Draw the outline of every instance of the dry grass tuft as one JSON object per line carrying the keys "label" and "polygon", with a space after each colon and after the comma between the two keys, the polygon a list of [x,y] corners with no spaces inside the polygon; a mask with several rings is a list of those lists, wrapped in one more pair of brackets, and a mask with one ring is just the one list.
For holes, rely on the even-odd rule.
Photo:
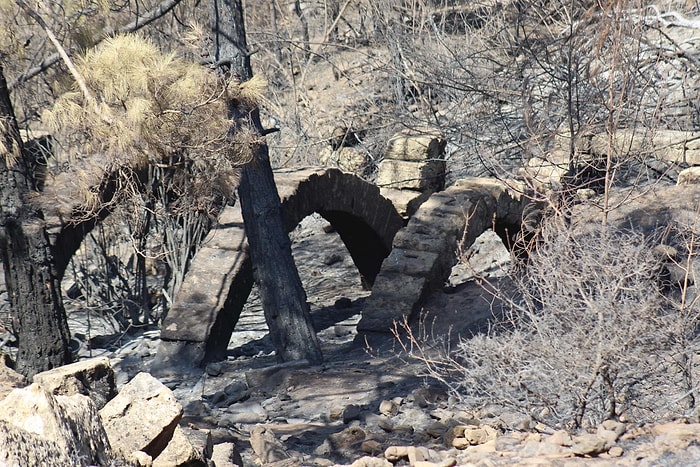
{"label": "dry grass tuft", "polygon": [[[178,166],[193,168],[200,173],[232,173],[251,156],[240,136],[231,134],[231,123],[228,117],[227,103],[230,98],[252,99],[261,97],[261,79],[250,83],[224,82],[213,71],[162,52],[152,42],[137,35],[121,35],[104,42],[78,60],[76,65],[96,103],[89,102],[90,98],[77,90],[65,93],[57,99],[52,109],[43,113],[43,120],[54,134],[61,135],[65,147],[69,148],[69,160],[85,154],[101,154],[108,163],[101,165],[100,174],[91,173],[79,175],[77,179],[88,181],[125,167],[144,167],[149,164],[163,167]],[[90,193],[89,186],[83,191]]]}

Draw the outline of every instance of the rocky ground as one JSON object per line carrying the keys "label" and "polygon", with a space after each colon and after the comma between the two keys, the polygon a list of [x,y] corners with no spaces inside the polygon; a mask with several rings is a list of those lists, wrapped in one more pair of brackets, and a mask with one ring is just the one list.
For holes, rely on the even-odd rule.
{"label": "rocky ground", "polygon": [[[327,362],[314,368],[301,362],[285,365],[277,364],[255,290],[231,339],[228,360],[211,364],[201,373],[174,374],[161,378],[185,408],[181,425],[196,430],[211,430],[214,443],[234,442],[245,466],[268,464],[291,466],[304,465],[424,465],[696,465],[700,462],[700,425],[680,422],[654,426],[630,426],[617,422],[607,422],[594,433],[569,433],[538,425],[527,416],[487,406],[476,410],[464,410],[445,387],[426,375],[424,363],[410,357],[394,336],[356,336],[355,327],[366,296],[351,260],[336,234],[324,232],[325,221],[312,215],[293,234],[295,256],[301,273]],[[468,254],[470,263],[455,268],[449,284],[425,303],[423,326],[413,325],[413,332],[424,337],[465,336],[482,326],[491,314],[492,300],[473,279],[473,269],[495,278],[507,267],[508,254],[495,235],[483,235]],[[127,337],[108,348],[87,350],[86,342],[82,343],[81,357],[109,355],[120,387],[140,371],[146,371],[158,348],[158,330],[152,329]],[[74,333],[80,334],[81,317],[73,316]]]}

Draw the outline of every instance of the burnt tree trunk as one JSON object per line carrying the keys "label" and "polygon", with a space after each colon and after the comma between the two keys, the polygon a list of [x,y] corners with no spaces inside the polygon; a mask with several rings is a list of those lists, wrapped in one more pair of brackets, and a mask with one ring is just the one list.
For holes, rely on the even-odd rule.
{"label": "burnt tree trunk", "polygon": [[[318,339],[314,330],[306,297],[291,252],[291,242],[284,225],[281,204],[275,183],[257,107],[233,100],[228,106],[233,123],[233,131],[245,130],[255,135],[252,142],[252,161],[243,167],[238,191],[255,278],[258,285],[268,328],[279,359],[284,361],[306,359],[313,363],[320,363],[323,359]],[[242,0],[212,0],[212,28],[214,35],[214,59],[221,72],[244,81],[253,76],[246,40]]]}
{"label": "burnt tree trunk", "polygon": [[18,342],[17,370],[29,378],[37,373],[71,362],[69,331],[62,300],[59,280],[42,214],[32,206],[28,199],[34,190],[33,178],[26,159],[2,66],[0,62],[0,257],[4,265],[6,284],[12,308],[12,326],[17,334]]}

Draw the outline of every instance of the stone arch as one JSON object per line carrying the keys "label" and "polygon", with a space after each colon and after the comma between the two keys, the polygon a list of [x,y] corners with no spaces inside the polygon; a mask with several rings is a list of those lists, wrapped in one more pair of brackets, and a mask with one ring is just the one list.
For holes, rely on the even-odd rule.
{"label": "stone arch", "polygon": [[406,227],[396,234],[390,255],[386,258],[365,306],[357,330],[363,332],[391,332],[395,323],[410,317],[417,312],[426,296],[444,285],[456,260],[457,243],[462,242],[462,247],[467,248],[473,244],[476,238],[488,229],[495,229],[508,249],[512,248],[512,238],[519,233],[525,200],[515,191],[510,190],[507,185],[495,179],[479,178],[461,179],[445,190],[434,194],[423,204],[411,218]]}
{"label": "stone arch", "polygon": [[275,175],[282,201],[285,223],[288,231],[292,230],[308,215],[318,213],[332,224],[345,244],[367,287],[371,287],[384,259],[390,253],[394,234],[405,225],[393,204],[381,195],[377,187],[352,174],[345,173],[337,169],[313,169],[305,169],[277,171]]}
{"label": "stone arch", "polygon": [[[228,206],[220,216],[218,226],[212,230],[194,259],[180,291],[162,326],[160,347],[152,371],[161,372],[182,366],[189,366],[224,357],[228,342],[253,285],[252,268],[248,253],[242,216],[238,206]],[[275,171],[275,178],[282,203],[284,221],[289,232],[305,217],[316,212],[328,220],[334,227],[345,244],[366,285],[372,285],[385,257],[389,255],[395,234],[405,223],[390,201],[381,195],[378,187],[355,176],[336,169],[311,168]]]}

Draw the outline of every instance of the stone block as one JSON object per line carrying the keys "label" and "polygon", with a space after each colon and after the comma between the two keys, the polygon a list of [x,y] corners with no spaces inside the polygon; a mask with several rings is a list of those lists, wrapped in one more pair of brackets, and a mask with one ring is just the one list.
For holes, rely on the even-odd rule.
{"label": "stone block", "polygon": [[376,184],[382,187],[405,189],[410,189],[420,191],[438,191],[444,188],[445,181],[446,165],[444,160],[431,160],[419,162],[413,161],[404,161],[389,159],[385,159],[379,164],[377,180]]}
{"label": "stone block", "polygon": [[[372,294],[366,301],[361,320],[357,327],[358,331],[389,332],[394,328],[395,322],[399,324],[413,313],[414,308],[421,298],[428,282],[425,277],[414,277],[395,272],[383,271],[377,278],[374,285]],[[401,288],[397,289],[397,284],[401,284]]]}
{"label": "stone block", "polygon": [[404,229],[397,232],[392,247],[397,248],[440,253],[450,249],[455,250],[456,235],[449,236],[445,235],[435,236],[428,233],[418,232],[411,230]]}
{"label": "stone block", "polygon": [[[68,454],[72,461],[82,458],[85,465],[107,465],[112,457],[109,442],[100,421],[95,405],[89,397],[79,394],[68,396],[55,396],[35,383],[24,388],[13,390],[0,404],[0,420],[5,421],[5,437],[22,439],[29,443],[35,436],[47,442],[40,443],[47,451],[47,457],[53,450],[52,445],[58,448],[60,452]],[[11,456],[0,443],[0,465]],[[19,447],[24,450],[31,450],[39,448],[31,444]],[[17,464],[20,465],[48,465],[43,463],[36,464]],[[72,465],[71,461],[62,465]]]}
{"label": "stone block", "polygon": [[382,272],[391,272],[413,276],[428,277],[440,255],[434,252],[428,251],[408,250],[395,247],[384,261],[382,267]]}
{"label": "stone block", "polygon": [[196,301],[196,299],[177,301],[175,306],[169,312],[168,319],[164,322],[161,334],[161,339],[194,341],[195,342],[206,342],[208,339],[218,311],[217,303],[213,303],[209,301],[203,303]]}
{"label": "stone block", "polygon": [[234,206],[226,206],[220,214],[217,220],[218,224],[218,228],[222,228],[228,226],[243,227],[243,221],[242,214],[240,208],[238,204]]}
{"label": "stone block", "polygon": [[123,387],[119,394],[106,405],[99,413],[103,421],[104,427],[113,449],[128,459],[137,451],[142,451],[155,458],[163,451],[170,441],[182,415],[183,409],[170,390],[149,374],[143,372],[138,374],[128,383]]}
{"label": "stone block", "polygon": [[397,211],[404,219],[409,219],[429,197],[432,193],[431,191],[419,192],[412,190],[406,190],[391,188],[382,188],[380,191],[382,196],[390,200]]}
{"label": "stone block", "polygon": [[411,135],[397,134],[389,140],[385,156],[386,159],[390,159],[406,161],[413,161],[420,162],[432,159],[443,159],[446,143],[444,139],[441,135]]}
{"label": "stone block", "polygon": [[151,373],[161,378],[178,378],[184,373],[197,371],[205,356],[206,346],[206,342],[196,342],[180,340],[169,340],[161,339],[156,356],[150,367]]}
{"label": "stone block", "polygon": [[216,467],[242,467],[243,463],[240,454],[233,443],[228,442],[226,443],[221,443],[214,445],[211,459]]}
{"label": "stone block", "polygon": [[700,167],[695,167],[690,167],[683,170],[678,174],[677,185],[700,184]]}
{"label": "stone block", "polygon": [[116,396],[116,385],[114,372],[107,357],[99,357],[81,361],[36,374],[32,380],[44,389],[55,395],[67,395],[82,394],[91,398],[99,411],[110,400]]}
{"label": "stone block", "polygon": [[206,431],[183,429],[178,426],[175,430],[171,439],[167,446],[153,461],[153,467],[178,467],[207,466],[207,460],[211,458],[213,447],[211,433]]}
{"label": "stone block", "polygon": [[236,254],[232,251],[247,251],[248,247],[248,244],[242,222],[239,224],[230,224],[226,226],[220,226],[210,232],[203,242],[204,248],[229,250],[231,254]]}
{"label": "stone block", "polygon": [[607,154],[612,147],[613,156],[617,158],[629,156],[648,155],[660,160],[677,163],[684,163],[690,165],[700,165],[700,133],[696,132],[670,130],[648,131],[641,129],[620,129],[615,132],[611,140],[607,134],[594,135],[591,140],[591,150],[597,154]]}

